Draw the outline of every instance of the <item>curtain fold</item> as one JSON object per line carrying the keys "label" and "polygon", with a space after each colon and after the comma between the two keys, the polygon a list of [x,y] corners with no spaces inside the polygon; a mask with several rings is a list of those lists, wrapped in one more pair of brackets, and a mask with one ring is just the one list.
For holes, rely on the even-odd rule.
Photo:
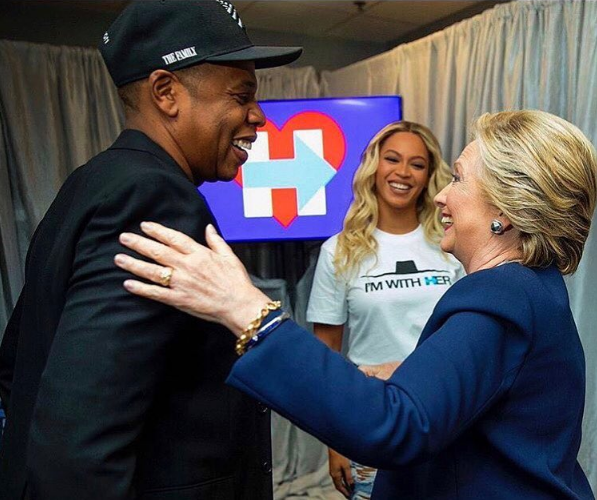
{"label": "curtain fold", "polygon": [[1,288],[0,327],[2,331],[23,284],[25,255],[32,234],[65,178],[71,171],[98,151],[109,145],[122,126],[122,114],[115,90],[100,59],[93,50],[70,47],[58,47],[0,40],[0,65],[4,70],[0,85],[0,266],[2,272]]}
{"label": "curtain fold", "polygon": [[17,229],[15,206],[10,188],[10,178],[8,168],[9,163],[8,152],[6,148],[6,133],[4,119],[4,113],[0,106],[0,279],[0,329],[3,331],[18,297],[19,292],[23,284],[24,275],[18,246]]}
{"label": "curtain fold", "polygon": [[[528,108],[544,109],[577,124],[597,145],[597,127],[593,124],[597,105],[597,2],[578,0],[526,0],[501,5],[427,37],[341,69],[319,75],[313,68],[282,68],[257,71],[260,100],[310,97],[402,94],[405,119],[429,125],[441,142],[446,160],[453,161],[468,141],[472,120],[484,112]],[[4,70],[0,85],[0,328],[2,332],[22,285],[25,253],[31,234],[68,172],[110,144],[122,127],[122,113],[115,90],[97,50],[0,41],[0,65]],[[593,488],[597,492],[597,339],[594,326],[597,322],[597,229],[594,224],[578,272],[566,280],[587,360],[587,399],[580,459]],[[276,498],[339,498],[330,488],[324,448],[278,417],[274,417]],[[256,280],[285,279],[285,283],[272,282],[294,307],[295,318],[302,322],[311,285],[313,265],[318,243],[266,243],[233,246]]]}
{"label": "curtain fold", "polygon": [[314,67],[308,66],[306,67],[292,68],[282,67],[269,69],[257,70],[256,72],[258,83],[258,94],[257,96],[259,100],[267,100],[297,98],[315,98],[320,97],[321,93],[319,77]]}
{"label": "curtain fold", "polygon": [[[124,117],[117,93],[98,51],[94,49],[56,46],[0,40],[0,67],[6,68],[0,81],[0,268],[2,272],[0,284],[0,332],[3,330],[23,283],[25,254],[33,232],[60,187],[71,171],[110,145],[123,127]],[[291,269],[291,263],[305,261],[308,254],[299,244],[238,245],[239,251],[253,273],[261,277],[278,278],[289,275],[295,284],[302,275]],[[320,96],[318,77],[313,67],[283,68],[257,71],[260,99],[306,98]]]}
{"label": "curtain fold", "polygon": [[[0,67],[4,69],[0,87],[0,336],[3,331],[23,285],[25,256],[31,236],[58,190],[70,172],[111,144],[123,127],[124,117],[117,93],[98,51],[94,49],[52,46],[0,40]],[[277,415],[273,417],[274,452],[277,499],[308,491],[312,498],[330,497],[323,487],[328,479],[322,468],[325,458],[322,445]],[[255,283],[271,295],[283,299],[286,305],[292,304],[295,296],[294,288],[309,264],[309,257],[313,244],[291,242],[235,245],[237,251],[254,277]],[[299,68],[281,68],[257,71],[260,100],[317,97],[320,93],[318,76],[312,67]]]}
{"label": "curtain fold", "polygon": [[[470,124],[482,113],[510,109],[540,109],[559,115],[577,125],[597,145],[597,30],[597,2],[579,0],[527,0],[504,4],[417,41],[399,46],[387,52],[336,71],[322,73],[321,86],[325,96],[389,94],[399,93],[403,98],[404,119],[427,124],[434,132],[442,145],[446,160],[453,161],[470,139]],[[597,337],[595,333],[597,293],[597,241],[596,216],[579,270],[566,280],[573,310],[585,351],[587,363],[587,396],[580,460],[589,478],[593,490],[597,492]]]}

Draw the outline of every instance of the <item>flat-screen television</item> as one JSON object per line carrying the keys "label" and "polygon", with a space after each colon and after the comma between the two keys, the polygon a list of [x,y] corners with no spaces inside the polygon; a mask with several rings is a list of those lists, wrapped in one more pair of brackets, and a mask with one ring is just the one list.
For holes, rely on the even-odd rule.
{"label": "flat-screen television", "polygon": [[234,181],[228,182],[205,183],[198,189],[204,194],[216,218],[223,237],[230,242],[325,239],[341,230],[344,218],[352,199],[352,180],[363,152],[371,138],[384,126],[402,118],[401,98],[397,96],[380,96],[374,97],[334,98],[267,101],[260,102],[268,122],[257,131],[258,139],[252,146],[247,162],[243,165]]}

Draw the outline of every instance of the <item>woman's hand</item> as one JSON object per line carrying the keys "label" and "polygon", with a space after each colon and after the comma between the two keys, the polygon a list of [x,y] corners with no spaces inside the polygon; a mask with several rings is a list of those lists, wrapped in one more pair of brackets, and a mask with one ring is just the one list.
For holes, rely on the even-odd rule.
{"label": "woman's hand", "polygon": [[134,280],[125,280],[124,285],[129,292],[173,306],[187,313],[209,321],[221,323],[238,336],[247,325],[255,318],[270,299],[252,284],[244,266],[225,242],[216,232],[211,224],[206,227],[207,248],[184,234],[155,223],[144,222],[140,225],[143,232],[154,240],[130,233],[122,233],[119,240],[123,245],[156,262],[150,263],[122,254],[116,255],[114,261],[119,267],[156,284],[149,284]]}
{"label": "woman's hand", "polygon": [[354,485],[354,481],[352,477],[350,463],[349,459],[329,448],[328,447],[329,459],[329,472],[334,484],[335,488],[347,498],[350,498]]}
{"label": "woman's hand", "polygon": [[359,370],[363,372],[368,376],[378,378],[382,380],[386,380],[389,379],[396,369],[400,366],[401,362],[396,361],[394,362],[390,362],[377,365],[369,365],[371,366],[363,365],[359,366]]}

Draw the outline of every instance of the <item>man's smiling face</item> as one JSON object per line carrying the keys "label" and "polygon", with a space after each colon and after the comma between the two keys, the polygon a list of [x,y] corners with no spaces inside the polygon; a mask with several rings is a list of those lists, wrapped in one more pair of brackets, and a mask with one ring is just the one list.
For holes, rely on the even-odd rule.
{"label": "man's smiling face", "polygon": [[265,119],[264,114],[255,99],[257,84],[253,62],[239,62],[235,63],[216,64],[204,63],[194,80],[187,83],[188,95],[183,101],[179,118],[177,141],[190,167],[196,184],[200,184],[204,181],[231,180],[236,176],[238,169],[248,158],[247,150],[256,139],[256,128],[264,125]]}

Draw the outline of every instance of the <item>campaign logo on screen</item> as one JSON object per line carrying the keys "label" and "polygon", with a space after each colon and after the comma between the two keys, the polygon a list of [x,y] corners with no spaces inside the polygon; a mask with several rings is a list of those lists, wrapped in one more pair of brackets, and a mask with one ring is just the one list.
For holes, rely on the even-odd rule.
{"label": "campaign logo on screen", "polygon": [[231,242],[242,241],[265,241],[327,238],[341,230],[344,218],[352,200],[352,180],[363,152],[371,138],[388,123],[401,119],[401,101],[399,96],[310,99],[260,102],[268,121],[257,132],[257,139],[249,153],[248,161],[241,167],[235,180],[231,182],[204,183],[199,189],[204,194],[225,239]]}
{"label": "campaign logo on screen", "polygon": [[253,145],[248,160],[239,171],[236,181],[243,188],[243,202],[244,216],[248,218],[263,217],[273,218],[286,229],[298,216],[325,216],[327,212],[325,187],[334,176],[342,165],[346,151],[345,137],[339,125],[328,115],[318,112],[302,112],[293,116],[280,127],[268,119],[265,126],[259,129],[257,141]]}

